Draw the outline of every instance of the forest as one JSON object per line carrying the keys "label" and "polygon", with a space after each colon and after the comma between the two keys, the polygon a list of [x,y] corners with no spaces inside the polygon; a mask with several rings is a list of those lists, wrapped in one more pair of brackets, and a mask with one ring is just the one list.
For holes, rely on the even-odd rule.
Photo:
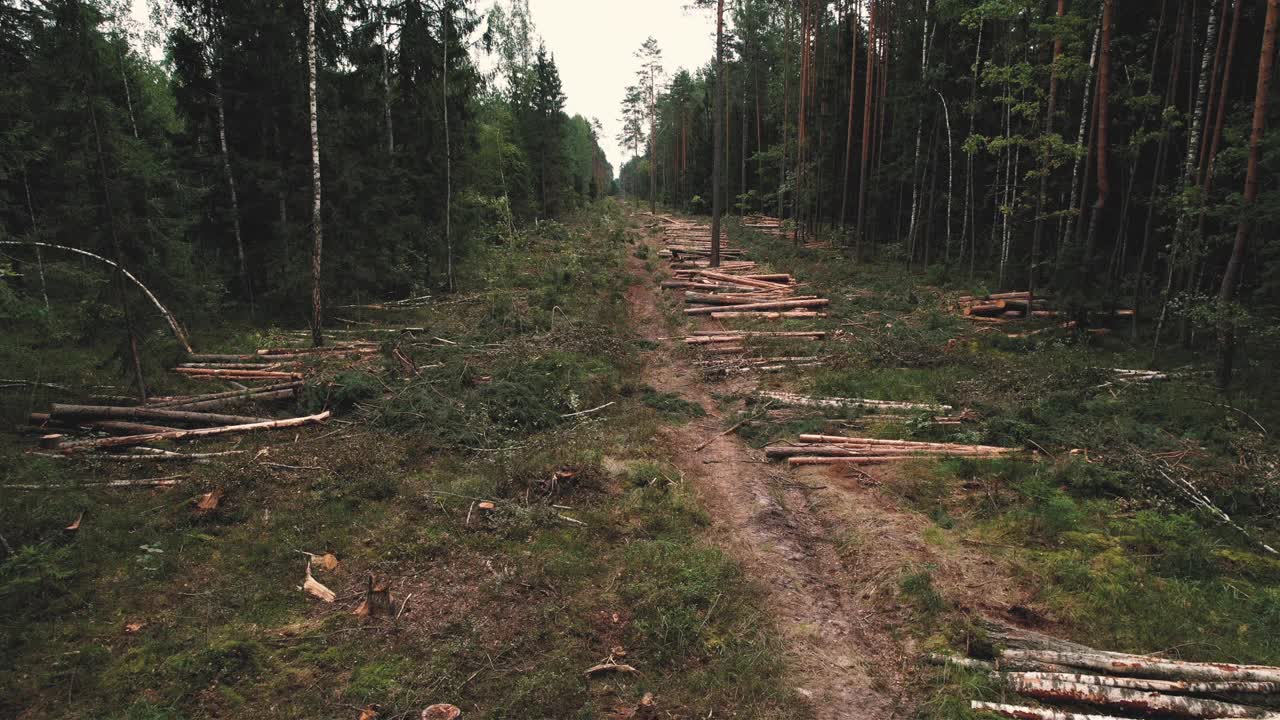
{"label": "forest", "polygon": [[1280,0],[656,0],[638,5],[540,0],[0,0],[0,716],[28,719],[199,720],[227,717],[405,719],[1215,720],[1280,718],[1280,261],[1275,62]]}
{"label": "forest", "polygon": [[[1227,384],[1243,345],[1259,361],[1272,354],[1277,303],[1274,236],[1277,198],[1263,179],[1277,176],[1275,141],[1263,132],[1275,114],[1270,3],[1227,0],[1137,3],[933,0],[836,2],[740,0],[721,8],[730,29],[722,37],[722,74],[714,61],[696,69],[676,69],[658,85],[650,79],[662,71],[660,48],[654,43],[621,109],[626,122],[622,141],[634,154],[620,172],[623,191],[689,211],[712,210],[714,158],[722,163],[723,205],[731,214],[766,214],[794,221],[797,242],[828,232],[849,249],[850,261],[897,261],[922,268],[940,280],[986,278],[999,290],[1051,290],[1078,307],[1134,309],[1133,335],[1142,332],[1154,360],[1173,347],[1218,352],[1220,383]],[[713,150],[717,101],[723,105],[721,150]]]}

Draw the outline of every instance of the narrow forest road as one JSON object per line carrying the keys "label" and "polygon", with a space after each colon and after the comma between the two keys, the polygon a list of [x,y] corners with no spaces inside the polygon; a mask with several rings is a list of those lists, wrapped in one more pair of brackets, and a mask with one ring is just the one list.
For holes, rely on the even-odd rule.
{"label": "narrow forest road", "polygon": [[[815,717],[822,719],[852,718],[875,720],[910,715],[905,676],[910,654],[876,617],[879,609],[872,606],[877,584],[887,579],[859,577],[849,572],[838,553],[836,529],[828,525],[810,485],[785,476],[785,471],[763,463],[763,453],[749,447],[732,433],[717,438],[698,453],[695,449],[724,430],[715,402],[699,372],[680,359],[672,341],[664,339],[668,326],[659,305],[657,281],[645,268],[643,261],[630,257],[630,272],[639,280],[627,291],[632,323],[641,336],[658,344],[649,354],[644,371],[645,382],[661,391],[676,394],[703,407],[708,416],[663,431],[684,476],[694,484],[713,521],[713,541],[739,561],[753,582],[764,590],[771,614],[786,643],[792,684],[812,705]],[[748,375],[715,385],[718,392],[750,389],[756,381]],[[655,254],[661,243],[651,234],[644,240]],[[718,321],[700,320],[708,329]]]}

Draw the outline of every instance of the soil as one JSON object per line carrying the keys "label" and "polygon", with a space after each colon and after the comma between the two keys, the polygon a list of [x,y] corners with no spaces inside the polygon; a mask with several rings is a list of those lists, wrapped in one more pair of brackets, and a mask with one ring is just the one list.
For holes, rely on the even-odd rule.
{"label": "soil", "polygon": [[[644,262],[632,257],[628,269],[637,280],[627,291],[633,326],[639,335],[658,344],[647,356],[643,379],[653,387],[701,405],[708,416],[661,431],[686,478],[690,478],[712,519],[712,540],[735,558],[762,591],[785,645],[792,684],[819,719],[856,718],[864,720],[912,716],[920,698],[911,688],[919,654],[908,628],[912,613],[897,597],[898,581],[909,568],[928,566],[942,595],[959,606],[995,615],[1031,599],[1002,566],[968,549],[925,540],[925,529],[932,526],[930,519],[902,507],[878,487],[889,477],[840,468],[789,469],[764,463],[763,453],[748,446],[734,433],[722,435],[726,426],[715,398],[749,393],[756,379],[744,374],[725,381],[710,382],[682,356],[683,348],[662,310],[657,278],[646,270]],[[645,239],[653,256],[662,244],[656,230]],[[720,322],[698,317],[694,329],[715,329]]]}

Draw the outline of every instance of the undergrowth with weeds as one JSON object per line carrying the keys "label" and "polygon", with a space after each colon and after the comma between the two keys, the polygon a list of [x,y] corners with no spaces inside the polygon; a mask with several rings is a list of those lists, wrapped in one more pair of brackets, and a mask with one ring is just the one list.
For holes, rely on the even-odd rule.
{"label": "undergrowth with weeds", "polygon": [[[410,312],[352,311],[352,320],[429,328],[385,342],[377,360],[309,386],[294,410],[329,406],[340,421],[323,427],[200,444],[200,449],[239,449],[245,453],[201,466],[139,467],[23,455],[11,440],[0,457],[6,484],[49,485],[45,490],[0,489],[0,624],[0,715],[33,718],[206,718],[267,714],[277,718],[356,717],[363,706],[378,704],[384,717],[409,716],[435,701],[457,704],[472,718],[602,717],[635,706],[647,691],[672,716],[775,717],[796,712],[796,700],[783,683],[782,651],[759,597],[735,564],[703,538],[708,519],[685,480],[653,441],[660,425],[697,415],[697,408],[637,381],[639,346],[624,323],[625,264],[635,233],[617,206],[605,203],[564,224],[545,223],[469,262],[459,286],[471,289]],[[353,614],[370,573],[389,582],[397,618],[362,619]],[[335,604],[321,603],[300,591],[307,554],[334,553],[340,565],[313,574],[338,595]],[[163,475],[182,481],[168,489],[103,489],[87,482]],[[638,668],[640,673],[584,676],[585,669],[610,657]],[[288,338],[281,330],[220,340],[230,350]],[[199,511],[193,501],[215,488],[224,492],[216,509]],[[63,529],[83,513],[78,530]]]}
{"label": "undergrowth with weeds", "polygon": [[[1235,395],[1223,397],[1210,384],[1211,361],[1171,347],[1160,358],[1170,382],[1121,384],[1107,368],[1146,368],[1151,353],[1147,337],[1131,343],[1127,319],[1104,337],[1056,330],[1026,337],[1007,337],[1017,331],[1050,327],[1050,321],[975,327],[952,310],[955,296],[992,290],[938,268],[916,274],[895,263],[856,263],[840,250],[810,250],[741,229],[730,220],[730,235],[763,264],[793,273],[812,293],[831,298],[830,316],[805,326],[829,331],[822,368],[762,378],[766,387],[815,395],[948,404],[974,416],[959,427],[937,427],[922,418],[879,422],[856,413],[798,410],[748,424],[740,432],[753,444],[792,439],[797,433],[821,431],[882,437],[1000,445],[1033,451],[1038,459],[915,461],[884,474],[880,492],[929,519],[924,542],[997,557],[1030,593],[1024,609],[1056,632],[1100,648],[1136,652],[1165,652],[1184,659],[1280,664],[1280,559],[1260,547],[1280,541],[1280,450],[1271,433],[1280,428],[1275,375],[1256,365],[1246,368]],[[897,594],[913,615],[912,631],[926,648],[959,652],[986,641],[929,567],[911,564],[901,568]],[[925,718],[971,718],[969,699],[998,699],[1003,692],[983,676],[947,668],[922,670]],[[1183,478],[1245,529],[1243,534],[1192,501],[1167,478]]]}

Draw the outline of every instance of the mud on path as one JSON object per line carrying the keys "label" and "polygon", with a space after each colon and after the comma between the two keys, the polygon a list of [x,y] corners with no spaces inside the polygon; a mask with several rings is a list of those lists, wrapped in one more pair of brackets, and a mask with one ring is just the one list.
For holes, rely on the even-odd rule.
{"label": "mud on path", "polygon": [[[631,320],[637,333],[658,346],[649,352],[643,374],[648,385],[701,405],[707,417],[664,429],[662,438],[712,517],[712,539],[740,563],[749,577],[761,588],[786,647],[791,685],[810,702],[814,718],[874,720],[912,716],[920,698],[911,681],[919,655],[905,630],[911,612],[897,601],[897,586],[905,568],[928,564],[940,583],[959,592],[960,604],[991,611],[1024,600],[1005,573],[990,560],[931,546],[921,538],[930,521],[921,515],[900,509],[876,487],[878,478],[864,473],[855,481],[836,468],[790,472],[783,466],[764,464],[763,453],[748,446],[735,433],[719,436],[699,452],[694,450],[725,430],[714,396],[748,392],[758,380],[749,374],[711,383],[681,355],[661,307],[657,279],[635,257],[629,257],[629,271],[636,280],[627,291]],[[698,319],[699,329],[715,328],[719,321]],[[661,242],[652,234],[645,240],[655,252]]]}

